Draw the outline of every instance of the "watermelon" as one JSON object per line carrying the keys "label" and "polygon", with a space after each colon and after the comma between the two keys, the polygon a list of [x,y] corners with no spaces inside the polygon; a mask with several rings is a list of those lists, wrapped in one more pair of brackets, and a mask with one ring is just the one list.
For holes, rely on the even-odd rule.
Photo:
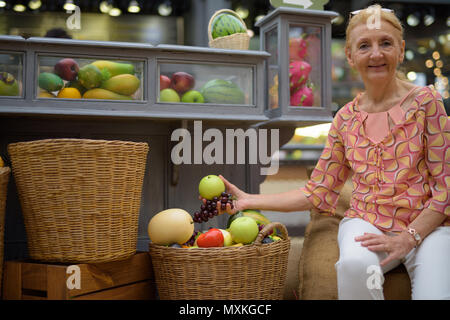
{"label": "watermelon", "polygon": [[223,13],[216,16],[212,22],[211,35],[213,39],[230,35],[237,33],[246,33],[246,28],[244,24],[235,16],[227,13]]}
{"label": "watermelon", "polygon": [[226,104],[245,104],[245,96],[243,91],[234,83],[230,81],[219,79],[215,79],[210,81],[209,81],[202,87],[201,92],[204,98],[205,103]]}

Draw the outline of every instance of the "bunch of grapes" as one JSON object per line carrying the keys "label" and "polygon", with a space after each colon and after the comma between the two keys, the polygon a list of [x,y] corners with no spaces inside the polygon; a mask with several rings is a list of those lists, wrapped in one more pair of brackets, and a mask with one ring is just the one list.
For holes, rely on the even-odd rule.
{"label": "bunch of grapes", "polygon": [[194,230],[192,235],[190,239],[184,244],[188,246],[193,246],[195,242],[196,238],[198,234],[198,233],[202,233],[200,231],[196,231]]}
{"label": "bunch of grapes", "polygon": [[219,197],[215,197],[211,200],[207,200],[206,203],[201,205],[200,210],[194,213],[193,221],[197,223],[207,222],[210,219],[219,214],[216,206],[217,202],[220,202],[220,206],[222,210],[226,210],[227,203],[230,203],[232,209],[234,208],[232,196],[233,195],[223,192]]}

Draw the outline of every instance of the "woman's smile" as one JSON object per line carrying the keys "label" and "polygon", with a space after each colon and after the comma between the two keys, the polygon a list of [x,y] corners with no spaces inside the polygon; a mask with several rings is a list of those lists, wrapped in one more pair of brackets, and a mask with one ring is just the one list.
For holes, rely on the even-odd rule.
{"label": "woman's smile", "polygon": [[387,64],[383,63],[384,64],[373,64],[368,66],[370,70],[372,70],[379,71],[384,70],[385,67],[387,67]]}

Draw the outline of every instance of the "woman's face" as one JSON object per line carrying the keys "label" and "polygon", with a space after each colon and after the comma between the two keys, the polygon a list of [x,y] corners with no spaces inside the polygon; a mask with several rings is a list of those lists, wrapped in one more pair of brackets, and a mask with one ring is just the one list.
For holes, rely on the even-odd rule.
{"label": "woman's face", "polygon": [[370,28],[366,23],[362,23],[354,27],[349,34],[350,39],[348,48],[346,48],[346,54],[349,65],[359,72],[364,82],[383,82],[390,81],[395,76],[397,65],[403,61],[404,55],[404,49],[405,43],[400,38],[398,30],[388,22],[381,19],[380,28]]}

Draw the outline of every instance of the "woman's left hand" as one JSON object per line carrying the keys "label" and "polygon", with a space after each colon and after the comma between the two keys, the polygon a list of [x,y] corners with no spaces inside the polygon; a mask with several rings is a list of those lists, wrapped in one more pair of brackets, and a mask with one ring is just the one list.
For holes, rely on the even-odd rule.
{"label": "woman's left hand", "polygon": [[388,256],[383,261],[379,262],[382,267],[394,260],[403,258],[413,249],[415,245],[415,240],[408,234],[403,232],[398,235],[394,236],[380,235],[369,233],[364,233],[364,235],[356,237],[354,241],[359,241],[363,247],[367,247],[369,250],[377,252],[379,251],[383,251],[387,252]]}

